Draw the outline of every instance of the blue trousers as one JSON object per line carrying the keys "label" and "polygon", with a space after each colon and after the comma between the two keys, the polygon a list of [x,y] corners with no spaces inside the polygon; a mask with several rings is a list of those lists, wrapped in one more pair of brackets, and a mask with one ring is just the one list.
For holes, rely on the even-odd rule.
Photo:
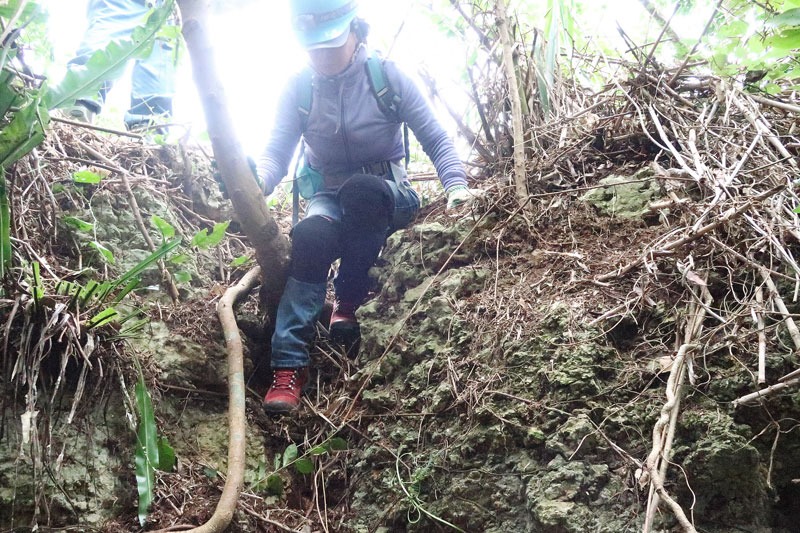
{"label": "blue trousers", "polygon": [[307,366],[309,362],[309,346],[314,339],[315,326],[325,301],[328,272],[333,261],[342,258],[334,285],[338,300],[360,306],[370,290],[368,272],[375,262],[389,234],[408,225],[420,207],[418,195],[405,183],[368,175],[354,175],[339,188],[319,191],[309,201],[304,219],[292,229],[292,259],[289,278],[278,309],[272,344],[271,367],[276,368],[290,368]]}
{"label": "blue trousers", "polygon": [[[135,61],[132,77],[131,105],[125,117],[125,122],[130,125],[146,121],[154,115],[170,115],[172,111],[172,102],[175,92],[175,67],[171,48],[164,40],[156,39],[150,55],[146,58]],[[70,61],[70,67],[84,65],[95,52],[105,48],[110,41],[129,37],[135,28],[144,24],[146,15],[153,6],[162,2],[149,0],[89,0],[87,12],[88,27],[75,58]],[[97,100],[78,100],[82,104],[98,114],[111,85],[108,81],[99,92]]]}

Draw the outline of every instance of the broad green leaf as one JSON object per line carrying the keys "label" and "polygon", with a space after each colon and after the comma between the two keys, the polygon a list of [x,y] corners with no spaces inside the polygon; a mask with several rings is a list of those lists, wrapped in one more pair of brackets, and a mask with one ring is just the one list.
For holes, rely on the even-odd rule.
{"label": "broad green leaf", "polygon": [[290,464],[297,459],[298,455],[298,447],[294,444],[290,444],[285,450],[283,456],[283,461],[282,466],[285,468]]}
{"label": "broad green leaf", "polygon": [[281,477],[276,474],[272,474],[267,478],[266,482],[266,486],[269,493],[280,496],[283,491],[283,481]]}
{"label": "broad green leaf", "polygon": [[168,259],[169,262],[175,264],[179,265],[187,262],[192,259],[189,255],[183,254],[178,254]]}
{"label": "broad green leaf", "polygon": [[314,464],[312,460],[307,458],[301,458],[296,461],[295,466],[296,470],[302,474],[309,474],[313,472],[314,468]]}
{"label": "broad green leaf", "polygon": [[4,278],[6,270],[10,268],[12,263],[12,249],[10,237],[10,208],[7,193],[7,184],[4,171],[0,166],[0,278]]}
{"label": "broad green leaf", "polygon": [[3,71],[0,74],[0,119],[4,116],[10,107],[17,104],[18,101],[21,97],[13,81],[15,77],[13,73],[8,71]]}
{"label": "broad green leaf", "polygon": [[174,240],[163,244],[149,256],[140,262],[113,283],[114,287],[124,284],[137,277],[144,270],[171,252],[180,245],[181,241],[180,236]]}
{"label": "broad green leaf", "polygon": [[26,155],[44,140],[44,129],[49,121],[49,115],[46,108],[41,105],[40,99],[36,98],[14,114],[13,119],[0,133],[0,167],[7,168],[12,164]]}
{"label": "broad green leaf", "polygon": [[95,225],[70,216],[66,216],[61,218],[64,222],[77,229],[84,232],[91,232]]}
{"label": "broad green leaf", "polygon": [[174,237],[175,233],[174,227],[162,218],[156,215],[151,215],[151,221],[157,228],[164,238],[167,239]]}
{"label": "broad green leaf", "polygon": [[232,259],[231,263],[231,267],[238,267],[243,265],[251,260],[251,258],[245,255]]}
{"label": "broad green leaf", "polygon": [[[7,0],[0,8],[0,17],[9,18],[15,15],[19,9],[22,0]],[[29,18],[40,7],[34,2],[28,2],[25,6],[22,13],[19,18],[23,20]]]}
{"label": "broad green leaf", "polygon": [[[126,296],[138,286],[140,282],[140,278],[136,277],[128,282],[128,283],[119,294],[118,293],[113,302],[115,305],[118,303]],[[112,283],[112,288],[117,286],[116,284]]]}
{"label": "broad green leaf", "polygon": [[176,459],[174,449],[170,446],[166,436],[161,436],[158,440],[158,452],[159,460],[158,469],[165,472],[170,472],[174,470],[176,463]]}
{"label": "broad green leaf", "polygon": [[800,214],[800,206],[799,206],[792,211],[795,213]]}
{"label": "broad green leaf", "polygon": [[281,467],[281,455],[279,454],[275,454],[274,461],[274,470],[279,470]]}
{"label": "broad green leaf", "polygon": [[203,470],[204,474],[210,479],[215,480],[218,476],[218,472],[215,470],[209,467],[204,467]]}
{"label": "broad green leaf", "polygon": [[764,42],[764,45],[780,50],[786,51],[800,48],[800,29],[795,29],[791,30],[785,30],[778,34],[767,38]]}
{"label": "broad green leaf", "polygon": [[96,315],[89,320],[86,325],[86,329],[90,329],[102,326],[107,324],[112,321],[118,316],[118,312],[113,308],[107,308]]}
{"label": "broad green leaf", "polygon": [[716,35],[719,38],[734,37],[738,37],[743,35],[747,33],[749,25],[744,21],[735,21],[728,24],[722,26],[717,30]]}
{"label": "broad green leaf", "polygon": [[135,458],[135,470],[139,497],[138,516],[140,525],[144,526],[150,505],[154,497],[154,469],[159,463],[159,451],[156,436],[156,426],[153,408],[150,396],[146,388],[143,376],[141,375],[135,389],[135,394],[140,417]]}
{"label": "broad green leaf", "polygon": [[349,449],[347,443],[344,438],[336,437],[332,437],[328,442],[328,446],[329,444],[331,450],[336,451],[341,451]]}
{"label": "broad green leaf", "polygon": [[174,273],[173,276],[176,281],[180,283],[189,283],[192,279],[192,275],[188,271],[182,270]]}
{"label": "broad green leaf", "polygon": [[221,223],[216,223],[212,232],[208,237],[207,247],[212,247],[217,245],[223,240],[226,231],[231,221]]}
{"label": "broad green leaf", "polygon": [[170,41],[178,39],[182,37],[181,29],[179,26],[173,25],[164,25],[158,33],[157,37]]}
{"label": "broad green leaf", "polygon": [[84,170],[73,173],[73,179],[75,183],[86,184],[96,184],[101,182],[104,176],[96,173],[89,170]]}
{"label": "broad green leaf", "polygon": [[192,246],[197,246],[203,248],[208,238],[208,230],[205,228],[203,228],[194,235],[190,244]]}
{"label": "broad green leaf", "polygon": [[114,264],[114,256],[112,251],[104,246],[100,243],[96,241],[93,241],[89,244],[101,253],[102,257],[110,263]]}
{"label": "broad green leaf", "polygon": [[217,245],[222,241],[230,221],[226,222],[216,223],[210,235],[205,227],[197,233],[193,238],[191,244],[192,246],[196,246],[202,249],[207,249]]}
{"label": "broad green leaf", "polygon": [[174,0],[166,0],[162,6],[152,11],[144,25],[136,28],[128,39],[111,41],[105,48],[94,53],[84,65],[71,67],[61,82],[47,92],[46,103],[48,110],[72,105],[76,99],[93,97],[103,82],[115,79],[122,74],[129,59],[147,57],[151,51],[154,39],[172,12]]}
{"label": "broad green leaf", "polygon": [[768,22],[768,26],[773,27],[800,26],[800,8],[793,8],[795,9],[790,9],[774,17]]}
{"label": "broad green leaf", "polygon": [[96,296],[98,302],[103,302],[114,287],[112,282],[108,281],[104,281],[98,288]]}
{"label": "broad green leaf", "polygon": [[79,297],[81,301],[81,306],[86,307],[88,302],[96,293],[100,285],[97,281],[91,279],[81,291]]}
{"label": "broad green leaf", "polygon": [[322,455],[328,453],[328,449],[324,446],[317,446],[313,448],[308,452],[311,456]]}

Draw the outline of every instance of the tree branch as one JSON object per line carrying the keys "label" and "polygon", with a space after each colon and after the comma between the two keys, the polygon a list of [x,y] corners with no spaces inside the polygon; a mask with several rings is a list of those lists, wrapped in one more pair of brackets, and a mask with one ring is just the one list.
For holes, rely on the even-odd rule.
{"label": "tree branch", "polygon": [[223,86],[220,81],[213,59],[213,51],[206,29],[207,0],[178,0],[183,16],[183,33],[191,58],[194,78],[203,106],[210,139],[221,176],[243,229],[255,251],[257,260],[264,276],[262,292],[268,311],[272,312],[276,309],[281,296],[287,275],[288,258],[290,250],[288,241],[281,233],[264,200],[263,195],[252,176],[252,172],[233,128]]}

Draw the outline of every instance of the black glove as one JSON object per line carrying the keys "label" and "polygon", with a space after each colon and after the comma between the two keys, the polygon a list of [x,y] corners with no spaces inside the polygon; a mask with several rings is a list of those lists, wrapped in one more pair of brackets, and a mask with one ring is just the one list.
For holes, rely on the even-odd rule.
{"label": "black glove", "polygon": [[[212,160],[213,178],[217,183],[218,187],[224,198],[228,199],[229,197],[223,180],[217,166],[216,160]],[[264,184],[257,174],[257,167],[255,162],[252,157],[248,156],[247,159],[249,165],[254,179],[260,190],[264,193]]]}

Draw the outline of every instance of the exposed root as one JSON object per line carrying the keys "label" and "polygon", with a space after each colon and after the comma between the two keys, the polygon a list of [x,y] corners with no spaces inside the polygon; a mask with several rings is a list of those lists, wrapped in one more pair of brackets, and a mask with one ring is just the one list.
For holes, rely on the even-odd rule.
{"label": "exposed root", "polygon": [[[216,307],[225,337],[228,354],[229,415],[229,427],[228,470],[222,495],[213,515],[203,526],[187,530],[196,533],[217,533],[226,529],[232,520],[244,480],[246,437],[245,390],[243,363],[243,345],[234,313],[234,304],[244,296],[257,284],[261,271],[260,267],[254,267],[235,286],[228,288]],[[160,532],[175,531],[169,528]]]}

